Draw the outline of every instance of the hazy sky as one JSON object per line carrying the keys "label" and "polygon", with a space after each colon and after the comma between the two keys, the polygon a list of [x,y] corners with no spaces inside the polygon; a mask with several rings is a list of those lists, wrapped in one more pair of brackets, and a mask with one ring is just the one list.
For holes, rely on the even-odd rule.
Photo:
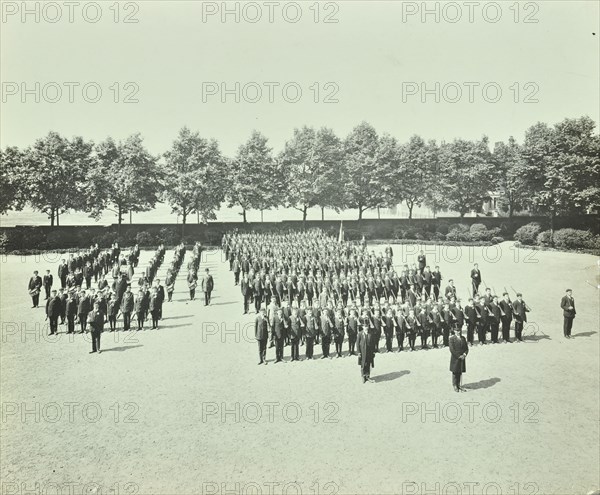
{"label": "hazy sky", "polygon": [[363,119],[404,142],[414,133],[437,140],[489,136],[492,143],[513,135],[521,142],[525,129],[537,121],[554,122],[587,114],[599,121],[599,1],[484,2],[316,1],[298,2],[240,2],[154,1],[134,2],[26,2],[2,2],[1,67],[2,95],[0,146],[27,146],[53,129],[67,136],[80,135],[97,142],[111,136],[119,140],[139,131],[152,154],[165,152],[183,124],[219,140],[223,152],[231,156],[255,128],[264,133],[277,153],[297,126],[329,126],[342,137]]}
{"label": "hazy sky", "polygon": [[[68,2],[28,2],[25,15],[20,2],[2,2],[2,93],[1,146],[26,146],[52,129],[68,136],[79,135],[98,141],[109,135],[119,139],[140,131],[151,153],[167,150],[180,127],[186,124],[207,137],[217,138],[226,154],[233,154],[254,128],[266,134],[277,152],[295,128],[303,125],[330,126],[342,137],[363,119],[404,141],[414,132],[433,139],[477,138],[486,133],[492,142],[514,135],[521,141],[525,128],[539,120],[551,122],[586,114],[598,121],[599,45],[599,1],[486,2],[396,2],[392,1],[292,2],[245,2],[145,1],[120,3],[118,10],[112,2],[82,2],[69,8]],[[433,91],[422,101],[421,82]],[[96,98],[97,87],[103,91],[97,103],[85,102]],[[234,92],[221,94],[222,83]],[[73,103],[69,101],[69,82],[72,89]],[[293,103],[299,87],[303,94]],[[138,103],[124,103],[125,99],[137,99]],[[225,7],[231,11],[223,18]]]}

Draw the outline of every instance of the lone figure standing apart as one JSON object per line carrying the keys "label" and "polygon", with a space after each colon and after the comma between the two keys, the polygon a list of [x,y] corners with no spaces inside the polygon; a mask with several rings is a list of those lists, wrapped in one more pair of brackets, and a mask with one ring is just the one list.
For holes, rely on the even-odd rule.
{"label": "lone figure standing apart", "polygon": [[368,332],[368,326],[363,324],[357,338],[358,363],[361,367],[361,372],[363,383],[374,381],[370,378],[370,370],[374,363],[374,349],[371,343],[372,337]]}
{"label": "lone figure standing apart", "polygon": [[572,290],[567,288],[566,292],[561,301],[561,309],[563,310],[564,322],[563,331],[566,338],[571,338],[571,332],[573,321],[576,314],[574,298],[572,296]]}
{"label": "lone figure standing apart", "polygon": [[211,293],[214,287],[214,281],[212,276],[209,272],[209,268],[205,268],[205,275],[202,279],[202,289],[204,293],[205,297],[205,306],[209,306],[211,298]]}
{"label": "lone figure standing apart", "polygon": [[469,351],[466,339],[462,336],[460,328],[456,327],[454,330],[454,334],[449,338],[449,349],[451,354],[450,365],[450,370],[452,373],[453,381],[453,385],[455,392],[466,391],[461,385],[461,377],[462,373],[466,372],[466,357]]}
{"label": "lone figure standing apart", "polygon": [[89,353],[94,353],[96,352],[101,353],[100,345],[101,335],[103,331],[105,317],[104,313],[100,309],[98,300],[94,304],[93,310],[87,315],[87,318],[91,328],[92,346],[92,351]]}

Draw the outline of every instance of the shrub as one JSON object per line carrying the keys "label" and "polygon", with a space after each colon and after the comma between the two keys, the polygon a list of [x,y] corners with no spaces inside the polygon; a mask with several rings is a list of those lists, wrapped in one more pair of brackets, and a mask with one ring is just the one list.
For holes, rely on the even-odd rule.
{"label": "shrub", "polygon": [[[365,239],[367,240],[371,238],[370,232],[364,232],[360,230],[354,229],[344,229],[344,239],[350,241],[356,241],[361,240],[364,234]],[[339,229],[337,229],[336,235],[339,235]]]}
{"label": "shrub", "polygon": [[437,227],[436,229],[438,233],[440,233],[445,236],[449,231],[449,225],[448,223],[444,221],[440,221],[439,223],[438,221]]}
{"label": "shrub", "polygon": [[431,235],[430,240],[435,241],[443,241],[446,239],[446,235],[440,232],[435,232]]}
{"label": "shrub", "polygon": [[149,232],[145,231],[141,231],[136,234],[135,239],[136,243],[140,245],[141,246],[150,246],[156,244],[157,244],[156,238]]}
{"label": "shrub", "polygon": [[469,225],[465,224],[459,223],[457,224],[453,224],[449,225],[448,230],[448,232],[457,231],[462,233],[466,233],[470,231]]}
{"label": "shrub", "polygon": [[6,233],[2,232],[1,234],[0,232],[0,253],[4,254],[8,251],[10,244],[8,235]]}
{"label": "shrub", "polygon": [[586,244],[586,248],[598,252],[600,251],[600,235],[594,235]]}
{"label": "shrub", "polygon": [[571,228],[566,228],[555,231],[554,236],[554,243],[556,247],[566,249],[581,249],[587,247],[593,239],[593,235],[589,231],[579,230]]}
{"label": "shrub", "polygon": [[22,234],[20,245],[16,248],[25,249],[47,249],[47,238],[45,232],[41,229],[37,227],[30,227],[23,229]]}
{"label": "shrub", "polygon": [[494,244],[498,244],[502,242],[504,242],[504,238],[500,236],[495,236],[491,238],[491,243]]}
{"label": "shrub", "polygon": [[105,232],[96,235],[92,237],[92,243],[97,243],[100,249],[104,249],[109,248],[115,240],[116,234],[112,232]]}
{"label": "shrub", "polygon": [[491,241],[495,237],[499,236],[500,232],[500,228],[496,227],[488,230],[484,224],[473,224],[470,229],[469,235],[472,241]]}
{"label": "shrub", "polygon": [[552,245],[551,240],[551,232],[550,230],[546,230],[539,233],[536,239],[536,241],[537,245],[545,247],[548,247]]}
{"label": "shrub", "polygon": [[175,245],[179,243],[181,237],[179,232],[174,228],[165,228],[167,227],[159,229],[158,236],[160,241],[166,245]]}
{"label": "shrub", "polygon": [[470,232],[469,226],[465,224],[451,224],[449,228],[448,234],[446,236],[446,240],[458,242],[463,241],[471,241],[472,239]]}
{"label": "shrub", "polygon": [[514,239],[526,245],[533,245],[537,242],[537,237],[541,231],[541,225],[537,222],[531,222],[517,229],[514,235]]}

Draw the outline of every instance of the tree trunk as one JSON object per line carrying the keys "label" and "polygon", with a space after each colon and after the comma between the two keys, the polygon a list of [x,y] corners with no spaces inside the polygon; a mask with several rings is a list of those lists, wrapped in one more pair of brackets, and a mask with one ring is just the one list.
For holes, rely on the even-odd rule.
{"label": "tree trunk", "polygon": [[242,212],[243,218],[243,223],[247,223],[246,213],[246,209],[244,207]]}
{"label": "tree trunk", "polygon": [[326,208],[322,207],[321,208],[321,220],[324,221],[324,209]]}
{"label": "tree trunk", "polygon": [[407,204],[409,215],[408,214],[409,223],[411,219],[412,221],[412,214],[414,206],[414,203],[410,202],[407,201]]}
{"label": "tree trunk", "polygon": [[303,209],[303,222],[306,222],[307,216],[307,206],[304,206]]}
{"label": "tree trunk", "polygon": [[200,224],[200,214],[198,210],[197,213],[197,223]]}
{"label": "tree trunk", "polygon": [[512,219],[514,211],[513,204],[510,200],[509,202],[509,206],[508,213],[509,219]]}
{"label": "tree trunk", "polygon": [[182,228],[181,232],[182,238],[182,240],[185,234],[185,228],[187,216],[188,213],[185,208],[182,213]]}
{"label": "tree trunk", "polygon": [[118,205],[118,222],[119,228],[122,223],[122,216],[123,214],[121,205]]}
{"label": "tree trunk", "polygon": [[132,212],[130,209],[129,214],[129,222],[131,226],[132,223]]}
{"label": "tree trunk", "polygon": [[358,219],[359,221],[362,220],[363,208],[359,206],[359,214]]}
{"label": "tree trunk", "polygon": [[550,213],[550,245],[554,247],[554,240],[555,220],[555,214],[552,210]]}
{"label": "tree trunk", "polygon": [[54,210],[52,207],[51,210],[49,217],[50,217],[51,225],[52,228],[54,225],[55,218],[54,217]]}
{"label": "tree trunk", "polygon": [[261,223],[264,222],[264,210],[262,209],[260,210],[261,216]]}
{"label": "tree trunk", "polygon": [[59,211],[57,207],[56,212],[56,225],[57,227],[60,226],[59,221]]}
{"label": "tree trunk", "polygon": [[377,213],[379,221],[381,219],[380,212],[380,206],[377,206]]}

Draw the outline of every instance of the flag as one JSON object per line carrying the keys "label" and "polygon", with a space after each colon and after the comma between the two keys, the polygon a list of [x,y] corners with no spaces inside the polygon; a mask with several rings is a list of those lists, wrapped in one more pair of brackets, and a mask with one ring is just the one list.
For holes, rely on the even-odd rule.
{"label": "flag", "polygon": [[343,224],[343,221],[341,221],[340,224],[340,228],[339,233],[338,242],[341,243],[344,241]]}

